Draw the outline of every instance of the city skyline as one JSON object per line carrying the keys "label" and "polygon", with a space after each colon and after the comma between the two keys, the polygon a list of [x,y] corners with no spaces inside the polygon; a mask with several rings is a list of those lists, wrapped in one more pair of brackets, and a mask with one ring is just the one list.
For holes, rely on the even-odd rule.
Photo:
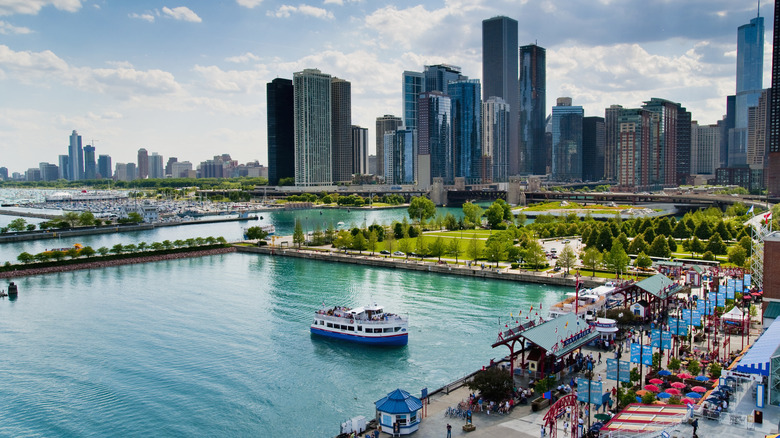
{"label": "city skyline", "polygon": [[[228,151],[240,162],[257,160],[267,165],[265,83],[307,68],[316,68],[352,82],[352,124],[367,127],[373,139],[376,118],[386,114],[403,115],[398,83],[403,71],[421,71],[423,66],[442,63],[460,66],[465,77],[482,80],[482,21],[502,14],[519,21],[519,45],[537,43],[547,50],[547,114],[558,96],[569,96],[585,108],[585,116],[602,116],[611,103],[635,108],[654,96],[683,104],[701,125],[716,123],[726,112],[726,96],[736,92],[737,29],[756,16],[756,2],[688,2],[657,7],[599,2],[585,6],[572,3],[516,5],[512,2],[403,2],[381,7],[365,2],[331,0],[309,5],[290,6],[274,1],[239,0],[218,6],[204,1],[187,2],[187,7],[157,2],[122,4],[74,0],[62,2],[44,0],[22,3],[0,0],[0,87],[3,91],[1,140],[5,146],[20,153],[4,157],[1,165],[18,172],[37,165],[42,159],[53,163],[68,150],[62,134],[76,130],[101,154],[111,155],[115,162],[133,162],[138,148],[157,151],[164,156],[180,156],[196,162],[219,151]],[[765,34],[763,87],[769,87],[772,42],[771,25]],[[773,4],[761,4],[761,17],[773,17]],[[452,37],[441,29],[459,29]]]}

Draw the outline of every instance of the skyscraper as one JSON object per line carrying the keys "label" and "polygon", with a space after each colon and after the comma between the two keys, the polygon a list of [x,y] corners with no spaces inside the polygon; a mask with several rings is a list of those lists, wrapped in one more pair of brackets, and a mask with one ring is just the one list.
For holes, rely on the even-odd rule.
{"label": "skyscraper", "polygon": [[583,174],[582,179],[585,181],[599,181],[604,179],[605,147],[605,120],[601,117],[584,117],[582,131],[582,170]]}
{"label": "skyscraper", "polygon": [[352,180],[352,132],[351,109],[351,82],[333,77],[331,84],[331,115],[332,127],[331,131],[332,139],[332,177],[334,183],[350,183]]}
{"label": "skyscraper", "polygon": [[715,124],[711,125],[699,125],[695,120],[691,124],[691,140],[692,144],[691,155],[691,174],[696,175],[715,176],[715,170],[719,167],[719,153],[721,134],[721,130],[719,126]]}
{"label": "skyscraper", "polygon": [[549,165],[547,158],[549,154],[545,147],[544,132],[545,134],[546,104],[546,50],[534,44],[520,47],[519,52],[520,59],[519,84],[519,99],[518,116],[519,130],[518,134],[519,140],[518,150],[515,155],[516,161],[519,156],[524,163],[524,167],[518,167],[519,171],[535,174],[545,174]]}
{"label": "skyscraper", "polygon": [[582,136],[584,109],[580,106],[572,106],[572,99],[567,97],[557,98],[557,104],[552,110],[552,178],[557,181],[573,181],[582,180],[583,175]]}
{"label": "skyscraper", "polygon": [[68,175],[70,180],[78,180],[83,179],[84,171],[82,141],[81,137],[76,130],[73,130],[70,139],[68,159],[69,170]]}
{"label": "skyscraper", "polygon": [[149,162],[148,151],[144,148],[139,148],[137,155],[137,165],[138,179],[146,179],[149,175]]}
{"label": "skyscraper", "polygon": [[352,174],[365,175],[369,174],[368,163],[368,130],[369,129],[354,125],[351,127],[352,155]]}
{"label": "skyscraper", "polygon": [[780,196],[780,0],[775,0],[773,34],[772,78],[769,109],[769,157],[767,187],[769,195],[774,196]]}
{"label": "skyscraper", "polygon": [[482,154],[481,171],[484,182],[507,182],[509,175],[509,131],[510,115],[509,106],[502,98],[493,96],[482,103]]}
{"label": "skyscraper", "polygon": [[394,132],[387,131],[384,135],[385,167],[384,173],[387,184],[410,184],[414,183],[416,174],[415,169],[416,152],[415,149],[415,131],[410,129],[399,129]]}
{"label": "skyscraper", "polygon": [[434,91],[424,93],[419,97],[418,116],[418,183],[430,185],[433,178],[441,176],[446,184],[452,184],[454,180],[452,172],[452,121],[451,98],[446,94]]}
{"label": "skyscraper", "polygon": [[113,176],[112,172],[112,168],[111,157],[108,155],[99,155],[97,164],[98,172],[98,178],[109,179]]}
{"label": "skyscraper", "polygon": [[656,147],[653,143],[653,134],[654,114],[647,110],[638,108],[636,109],[622,109],[619,114],[618,121],[619,127],[618,154],[618,175],[617,179],[619,187],[625,190],[644,190],[657,184],[652,178],[656,163],[651,160],[651,151]]}
{"label": "skyscraper", "polygon": [[58,166],[56,165],[45,162],[39,163],[40,181],[55,181],[59,178],[59,173]]}
{"label": "skyscraper", "polygon": [[84,169],[85,179],[90,180],[95,179],[97,173],[95,157],[95,147],[91,145],[88,145],[83,148],[84,162]]}
{"label": "skyscraper", "polygon": [[502,98],[509,106],[509,173],[514,175],[521,171],[524,158],[519,150],[518,137],[518,129],[519,111],[521,107],[518,103],[518,22],[508,17],[500,16],[482,21],[483,69],[482,73],[483,87],[483,101],[493,96]]}
{"label": "skyscraper", "polygon": [[738,27],[737,56],[737,66],[735,114],[734,128],[729,135],[728,167],[746,164],[747,156],[748,118],[748,108],[757,105],[763,88],[764,17],[756,16],[749,23]]}
{"label": "skyscraper", "polygon": [[[655,114],[658,122],[653,125],[654,131],[653,136],[656,141],[658,148],[651,151],[651,158],[654,162],[653,169],[658,174],[653,179],[666,186],[677,186],[677,162],[680,158],[678,154],[678,113],[683,110],[679,104],[663,99],[653,98],[649,101],[644,102],[643,108],[648,110]],[[690,118],[687,122],[689,131]]]}
{"label": "skyscraper", "polygon": [[403,119],[404,127],[408,129],[417,129],[417,122],[418,100],[420,94],[425,91],[425,78],[424,74],[420,72],[404,71],[402,75],[403,111]]}
{"label": "skyscraper", "polygon": [[58,157],[59,179],[71,180],[70,176],[69,155],[59,155]]}
{"label": "skyscraper", "polygon": [[677,119],[677,131],[676,172],[676,185],[684,185],[690,183],[691,169],[692,134],[691,130],[692,114],[683,107],[679,107]]}
{"label": "skyscraper", "polygon": [[292,80],[288,79],[276,78],[267,84],[267,128],[269,175],[269,185],[278,185],[281,178],[295,178],[295,145],[293,87]]}
{"label": "skyscraper", "polygon": [[445,64],[439,64],[433,65],[424,66],[425,87],[425,91],[438,91],[446,94],[448,83],[468,78],[461,74],[461,67]]}
{"label": "skyscraper", "polygon": [[163,165],[163,157],[156,152],[148,157],[149,173],[149,179],[161,179],[165,177]]}
{"label": "skyscraper", "polygon": [[165,175],[172,175],[172,167],[173,163],[179,162],[177,157],[169,157],[169,158],[166,163],[164,171]]}
{"label": "skyscraper", "polygon": [[331,76],[316,69],[306,69],[302,71],[294,73],[293,81],[294,101],[295,161],[295,185],[300,186],[333,185],[332,162]]}
{"label": "skyscraper", "polygon": [[453,167],[454,177],[464,177],[467,183],[482,183],[481,169],[482,153],[481,98],[480,80],[463,80],[449,83],[448,90],[452,104],[452,147]]}
{"label": "skyscraper", "polygon": [[377,165],[377,176],[384,177],[384,159],[385,155],[384,148],[384,134],[387,132],[394,132],[403,125],[402,119],[393,115],[385,115],[376,118],[376,128],[375,137],[376,141],[375,145],[376,149]]}
{"label": "skyscraper", "polygon": [[618,165],[618,145],[620,134],[620,128],[618,122],[618,118],[623,107],[620,105],[613,105],[605,109],[605,140],[604,165],[605,179],[612,181],[617,181]]}

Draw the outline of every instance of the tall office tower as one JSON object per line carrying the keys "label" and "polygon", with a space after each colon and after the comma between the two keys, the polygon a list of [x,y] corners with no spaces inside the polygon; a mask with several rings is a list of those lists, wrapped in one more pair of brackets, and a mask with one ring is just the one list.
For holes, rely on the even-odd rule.
{"label": "tall office tower", "polygon": [[677,175],[678,145],[677,130],[678,114],[682,109],[680,105],[664,99],[653,98],[649,101],[644,102],[643,108],[648,110],[656,115],[658,123],[654,124],[655,131],[652,135],[657,139],[658,149],[651,151],[651,158],[655,163],[653,167],[655,173],[653,179],[665,186],[677,186]]}
{"label": "tall office tower", "polygon": [[625,190],[644,190],[656,184],[652,179],[654,172],[653,166],[657,164],[651,158],[651,151],[656,148],[653,141],[654,122],[657,118],[656,114],[644,109],[621,109],[618,119],[619,128],[618,151],[618,172],[617,179],[619,187]]}
{"label": "tall office tower", "polygon": [[455,181],[452,172],[452,105],[450,96],[436,91],[422,93],[419,99],[418,114],[418,185],[429,187],[433,178],[440,177],[444,179],[445,184],[451,184]]}
{"label": "tall office tower", "polygon": [[70,179],[69,155],[59,155],[58,158],[59,175],[59,179],[71,180]]}
{"label": "tall office tower", "polygon": [[136,179],[136,163],[116,163],[114,175],[114,179],[117,181],[131,181]]}
{"label": "tall office tower", "polygon": [[695,121],[691,121],[691,175],[715,176],[715,171],[719,166],[719,152],[721,136],[721,129],[717,124],[707,125],[700,125]]}
{"label": "tall office tower", "polygon": [[518,130],[519,112],[521,108],[519,104],[518,85],[518,22],[508,17],[500,16],[483,20],[482,25],[482,42],[483,54],[482,71],[483,101],[495,96],[503,99],[509,105],[510,117],[509,133],[510,175],[517,175],[524,168],[525,158],[519,149]]}
{"label": "tall office tower", "polygon": [[404,71],[402,75],[403,114],[403,126],[407,129],[417,129],[417,121],[418,101],[419,95],[425,91],[425,78],[424,74],[420,72]]}
{"label": "tall office tower", "polygon": [[184,161],[180,162],[177,162],[171,164],[171,174],[173,178],[193,178],[195,177],[192,164],[188,161]]}
{"label": "tall office tower", "polygon": [[769,154],[768,152],[769,160],[767,172],[767,184],[768,194],[772,196],[780,196],[780,1],[775,0],[773,34],[772,78],[769,109],[769,139],[768,144]]}
{"label": "tall office tower", "polygon": [[677,132],[676,136],[677,140],[676,163],[676,185],[682,185],[689,184],[689,180],[691,175],[691,166],[690,161],[692,145],[692,139],[691,126],[692,114],[683,107],[678,107]]}
{"label": "tall office tower", "polygon": [[384,135],[384,148],[385,156],[384,163],[385,167],[384,171],[386,184],[414,184],[416,175],[415,168],[416,153],[415,146],[415,131],[411,129],[400,129],[393,132],[386,132]]}
{"label": "tall office tower", "polygon": [[447,87],[450,82],[454,82],[459,80],[468,79],[468,77],[461,75],[461,67],[444,64],[434,65],[424,66],[425,87],[425,91],[438,91],[443,93],[447,93]]}
{"label": "tall office tower", "polygon": [[737,54],[737,69],[735,115],[734,127],[729,134],[728,166],[732,167],[747,164],[748,111],[749,107],[757,106],[763,87],[764,17],[757,16],[748,23],[738,28]]}
{"label": "tall office tower", "polygon": [[376,175],[377,173],[377,156],[375,155],[369,155],[368,158],[368,174],[371,175]]}
{"label": "tall office tower", "polygon": [[605,119],[601,117],[584,117],[582,128],[582,170],[583,174],[582,179],[585,181],[599,181],[604,179],[605,147]]}
{"label": "tall office tower", "polygon": [[384,134],[387,132],[394,132],[400,128],[403,124],[402,118],[392,115],[384,115],[376,119],[375,145],[376,149],[377,169],[377,176],[384,177],[384,159],[385,155],[384,148]]}
{"label": "tall office tower", "polygon": [[769,119],[768,115],[769,109],[769,103],[771,99],[771,89],[765,89],[760,97],[757,105],[748,109],[748,139],[746,151],[746,161],[748,166],[752,169],[764,169],[767,161],[767,143],[769,128]]}
{"label": "tall office tower", "polygon": [[97,171],[96,166],[95,147],[91,145],[88,145],[83,148],[84,162],[84,174],[86,180],[91,180],[96,178]]}
{"label": "tall office tower", "polygon": [[452,137],[454,177],[464,177],[467,183],[482,183],[481,165],[482,157],[481,92],[480,80],[465,80],[450,82],[448,86],[448,93],[451,97],[452,107]]}
{"label": "tall office tower", "polygon": [[165,166],[164,172],[166,176],[168,175],[172,175],[172,164],[178,162],[178,161],[177,157],[169,157]]}
{"label": "tall office tower", "polygon": [[354,174],[363,175],[369,174],[368,163],[368,130],[369,129],[354,125],[351,128],[352,156],[352,168],[351,172]]}
{"label": "tall office tower", "polygon": [[98,173],[97,177],[103,179],[108,179],[112,178],[112,168],[111,157],[108,155],[99,155],[97,165],[98,169]]}
{"label": "tall office tower", "polygon": [[726,113],[723,118],[719,123],[722,129],[721,136],[721,146],[720,151],[719,166],[724,168],[729,166],[729,159],[730,137],[735,126],[736,98],[735,94],[727,97],[726,106]]}
{"label": "tall office tower", "polygon": [[482,150],[481,171],[484,182],[507,182],[509,175],[509,137],[510,109],[508,104],[500,97],[492,96],[482,103]]}
{"label": "tall office tower", "polygon": [[605,136],[604,167],[605,179],[611,181],[617,181],[618,145],[620,133],[618,121],[620,113],[623,108],[621,105],[613,105],[605,109]]}
{"label": "tall office tower", "polygon": [[163,163],[163,157],[156,152],[148,157],[149,173],[149,179],[161,179],[165,177]]}
{"label": "tall office tower", "polygon": [[352,180],[352,142],[351,97],[351,82],[334,77],[331,83],[331,118],[332,126],[331,130],[332,138],[332,177],[334,183],[350,183]]}
{"label": "tall office tower", "polygon": [[572,99],[567,97],[557,98],[557,104],[552,110],[552,178],[556,181],[573,181],[582,180],[583,175],[582,136],[584,109],[580,106],[572,106]]}
{"label": "tall office tower", "polygon": [[295,178],[295,141],[294,118],[294,100],[293,83],[291,79],[276,78],[267,84],[267,130],[269,173],[269,185],[277,186],[282,178]]}
{"label": "tall office tower", "polygon": [[5,181],[9,179],[8,173],[8,169],[5,167],[0,167],[0,180]]}
{"label": "tall office tower", "polygon": [[519,133],[519,150],[516,155],[522,158],[524,153],[524,166],[517,169],[532,174],[545,174],[551,163],[548,162],[549,151],[546,150],[546,144],[544,139],[546,116],[546,50],[534,44],[520,47],[519,52],[520,61],[519,84],[519,109],[518,113]]}
{"label": "tall office tower", "polygon": [[56,181],[59,177],[59,170],[57,165],[51,164],[47,162],[39,162],[40,181]]}
{"label": "tall office tower", "polygon": [[42,180],[41,175],[41,170],[38,168],[29,168],[25,173],[25,181],[32,182],[36,181],[40,181]]}
{"label": "tall office tower", "polygon": [[309,186],[333,185],[332,157],[331,80],[331,76],[316,69],[306,69],[302,71],[294,73],[293,81],[294,99],[295,162],[295,185],[304,187]]}
{"label": "tall office tower", "polygon": [[148,151],[144,148],[139,148],[137,155],[137,165],[138,179],[144,179],[148,178],[149,174],[149,160]]}
{"label": "tall office tower", "polygon": [[207,160],[200,163],[199,168],[199,178],[224,178],[224,162],[219,156],[215,156],[214,159]]}
{"label": "tall office tower", "polygon": [[81,136],[73,129],[70,139],[68,159],[69,169],[68,175],[70,180],[78,180],[83,179],[84,171],[82,141]]}

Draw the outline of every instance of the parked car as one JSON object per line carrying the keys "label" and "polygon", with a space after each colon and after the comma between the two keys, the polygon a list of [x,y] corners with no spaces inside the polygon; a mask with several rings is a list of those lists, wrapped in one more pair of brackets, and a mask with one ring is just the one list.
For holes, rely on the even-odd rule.
{"label": "parked car", "polygon": [[392,255],[397,256],[404,256],[405,254],[403,252],[399,251],[394,251]]}
{"label": "parked car", "polygon": [[386,255],[390,255],[391,253],[391,252],[386,250],[382,250],[381,249],[380,254]]}

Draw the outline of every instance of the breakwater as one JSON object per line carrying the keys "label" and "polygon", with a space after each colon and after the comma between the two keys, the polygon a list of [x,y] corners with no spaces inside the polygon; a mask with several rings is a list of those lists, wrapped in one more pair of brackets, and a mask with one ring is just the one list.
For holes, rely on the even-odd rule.
{"label": "breakwater", "polygon": [[0,278],[4,279],[80,270],[101,268],[125,265],[146,263],[187,258],[215,255],[236,252],[235,247],[210,247],[202,249],[188,249],[184,251],[169,252],[171,251],[150,252],[128,255],[124,257],[111,256],[69,260],[48,266],[22,265],[17,267],[17,269],[0,272]]}
{"label": "breakwater", "polygon": [[[424,271],[441,274],[465,276],[475,278],[490,279],[552,285],[566,287],[574,287],[577,279],[573,276],[564,277],[559,274],[553,277],[546,273],[533,273],[526,271],[487,267],[458,265],[440,264],[434,261],[423,261],[408,259],[396,259],[390,257],[339,253],[327,251],[297,250],[290,248],[266,247],[251,247],[239,245],[234,245],[238,252],[284,256],[341,263],[355,264],[393,269],[403,269],[417,271]],[[596,287],[604,284],[607,279],[599,278],[580,278],[584,287]]]}

